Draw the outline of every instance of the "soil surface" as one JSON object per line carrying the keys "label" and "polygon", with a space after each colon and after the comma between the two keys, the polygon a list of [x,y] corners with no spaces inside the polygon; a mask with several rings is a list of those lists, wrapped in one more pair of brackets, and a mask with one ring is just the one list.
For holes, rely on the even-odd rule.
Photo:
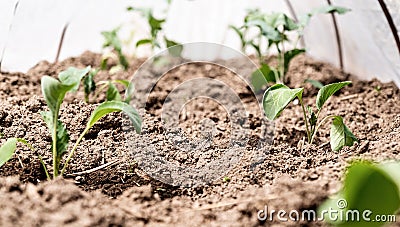
{"label": "soil surface", "polygon": [[[394,83],[383,83],[377,80],[363,81],[341,71],[330,65],[302,55],[293,60],[288,75],[289,87],[305,86],[305,102],[312,107],[318,90],[302,82],[307,78],[318,80],[326,84],[350,79],[354,83],[343,89],[327,102],[321,115],[333,114],[342,116],[350,129],[360,140],[351,147],[345,147],[339,152],[332,152],[329,143],[329,126],[321,127],[314,145],[302,146],[300,142],[304,139],[305,133],[300,105],[294,101],[274,123],[263,121],[258,101],[263,93],[254,94],[244,80],[225,68],[216,65],[201,63],[186,64],[169,71],[159,80],[147,99],[146,108],[140,111],[143,122],[142,133],[138,135],[124,128],[125,117],[120,113],[113,113],[100,120],[84,138],[69,166],[65,178],[48,181],[37,157],[40,153],[47,166],[51,166],[50,146],[51,138],[39,112],[47,110],[40,88],[40,80],[43,75],[56,77],[59,72],[71,66],[82,68],[87,66],[98,67],[102,55],[86,52],[80,56],[55,64],[41,62],[26,73],[0,73],[0,144],[12,137],[23,138],[33,145],[35,152],[20,143],[13,158],[0,168],[0,201],[7,201],[0,204],[0,226],[158,226],[163,225],[186,226],[251,226],[264,225],[289,226],[325,226],[320,222],[298,222],[258,221],[256,213],[267,205],[269,209],[299,210],[316,209],[326,198],[339,190],[344,170],[352,160],[363,158],[377,162],[391,159],[400,160],[400,92]],[[174,105],[169,95],[174,92],[181,95],[184,90],[175,89],[178,85],[195,78],[210,78],[222,81],[235,91],[246,111],[244,122],[245,131],[238,133],[235,125],[242,119],[234,114],[239,108],[227,109],[220,103],[231,98],[218,85],[207,82],[199,87],[207,87],[209,94],[215,94],[216,99],[204,97],[188,99],[177,115],[177,122],[182,131],[166,131],[162,124],[172,123],[163,114],[166,105]],[[74,143],[86,125],[86,121],[97,104],[105,99],[104,94],[91,98],[90,104],[83,102],[83,91],[73,94],[69,94],[61,109],[61,120],[65,125],[71,137],[70,145]],[[194,184],[201,179],[194,178],[188,184],[184,178],[180,184],[168,184],[168,179],[148,171],[159,168],[156,159],[149,161],[145,155],[153,152],[183,170],[188,169],[205,171],[205,175],[210,176],[205,184]],[[102,71],[95,77],[96,81],[115,79],[131,79],[133,74],[145,59],[134,59],[128,71],[121,71],[111,75],[106,71]],[[222,169],[229,167],[227,172],[217,173],[208,164],[226,157],[230,157],[228,164],[216,162]],[[237,148],[232,145],[232,136],[238,136],[246,136],[246,140]],[[273,141],[264,136],[265,127],[274,126]],[[91,170],[107,163],[111,165],[96,171]],[[135,95],[144,95],[139,88]],[[110,61],[109,68],[116,64]]]}

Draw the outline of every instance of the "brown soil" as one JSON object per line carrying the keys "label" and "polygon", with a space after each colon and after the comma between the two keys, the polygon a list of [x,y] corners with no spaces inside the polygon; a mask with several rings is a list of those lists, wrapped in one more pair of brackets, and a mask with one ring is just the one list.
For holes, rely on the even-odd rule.
{"label": "brown soil", "polygon": [[[141,135],[132,134],[132,139],[137,142],[139,151],[133,151],[127,147],[122,114],[117,113],[106,116],[90,130],[79,147],[68,169],[66,178],[48,182],[35,154],[20,144],[14,157],[0,169],[0,201],[7,201],[0,204],[0,225],[59,226],[112,226],[171,225],[251,226],[276,224],[290,226],[308,225],[317,226],[325,225],[319,222],[305,223],[284,223],[272,222],[262,223],[257,220],[257,211],[264,208],[293,210],[315,209],[329,196],[336,192],[341,186],[341,177],[345,168],[351,160],[363,158],[375,161],[390,159],[400,160],[400,90],[392,83],[382,83],[377,80],[361,81],[325,63],[315,61],[306,56],[299,56],[294,61],[289,72],[289,86],[294,87],[303,86],[304,79],[311,78],[327,83],[350,79],[354,83],[336,95],[327,103],[322,115],[334,114],[343,116],[347,125],[359,139],[359,143],[333,153],[328,145],[329,127],[323,127],[319,132],[315,144],[305,148],[298,145],[305,135],[300,105],[291,104],[276,121],[273,144],[259,147],[257,141],[262,135],[257,98],[246,84],[224,68],[197,63],[184,65],[169,72],[159,81],[150,96],[143,118],[143,131]],[[212,145],[206,145],[200,150],[188,150],[184,152],[172,145],[163,130],[161,116],[163,103],[174,87],[186,80],[200,77],[217,78],[225,82],[237,92],[249,112],[248,121],[250,140],[243,148],[241,160],[227,173],[209,184],[195,187],[172,186],[154,179],[144,172],[134,157],[142,149],[149,149],[149,141],[170,161],[179,165],[200,168],[223,155],[223,149],[228,146],[230,133],[234,130],[227,112],[219,103],[203,98],[192,100],[180,112],[179,123],[190,141],[206,136],[207,129],[201,123],[202,119],[209,118],[218,126]],[[66,60],[57,64],[41,62],[27,73],[0,73],[0,119],[1,145],[7,138],[16,137],[23,138],[30,142],[43,157],[48,167],[51,163],[50,150],[50,137],[39,113],[47,108],[40,91],[40,78],[44,75],[55,76],[59,72],[71,66],[79,67],[98,66],[100,55],[87,52],[79,57]],[[70,133],[72,144],[83,130],[87,119],[96,105],[82,102],[83,92],[69,96],[61,111],[61,118]],[[129,71],[111,75],[102,71],[95,80],[116,79],[129,79],[144,60],[133,60]],[[313,97],[317,90],[306,84],[305,102],[311,106],[315,101]],[[95,172],[76,175],[74,173],[88,170],[116,160],[116,164]],[[254,153],[261,154],[265,158],[254,161]],[[100,96],[95,102],[104,100],[104,96]]]}

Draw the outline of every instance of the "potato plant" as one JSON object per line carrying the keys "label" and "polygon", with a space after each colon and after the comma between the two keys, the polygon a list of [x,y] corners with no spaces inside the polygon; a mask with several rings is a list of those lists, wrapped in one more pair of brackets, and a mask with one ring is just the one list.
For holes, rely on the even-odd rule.
{"label": "potato plant", "polygon": [[[236,33],[240,39],[242,51],[246,52],[247,48],[253,48],[256,52],[260,64],[260,68],[252,74],[252,83],[255,89],[259,90],[267,83],[286,83],[286,75],[288,71],[291,60],[296,56],[305,52],[305,49],[301,49],[297,47],[300,39],[303,37],[303,32],[313,15],[321,13],[334,13],[343,14],[349,11],[349,9],[336,6],[326,6],[314,10],[304,16],[297,22],[284,13],[263,13],[258,10],[250,10],[244,19],[242,27],[230,26]],[[274,66],[266,64],[264,56],[272,51],[274,48],[277,52],[277,65]],[[248,36],[253,29],[257,31],[253,37]],[[294,47],[289,50],[288,41]],[[288,38],[294,36],[294,41]],[[264,48],[264,42],[266,45]]]}
{"label": "potato plant", "polygon": [[[345,175],[342,190],[337,194],[327,200],[319,207],[318,211],[321,215],[325,214],[325,221],[336,226],[358,226],[369,227],[382,226],[388,221],[396,221],[396,215],[400,208],[400,162],[388,162],[380,164],[376,164],[365,161],[358,161],[351,164],[348,168]],[[332,210],[338,215],[334,216],[321,212]],[[385,215],[385,221],[378,221],[377,215]],[[357,220],[354,212],[358,212],[358,222]],[[346,220],[345,217],[352,217]],[[339,216],[341,212],[343,215]]]}
{"label": "potato plant", "polygon": [[[65,161],[62,169],[60,170],[62,157],[66,154],[69,143],[69,136],[67,130],[59,118],[59,114],[60,108],[66,94],[77,90],[83,77],[89,73],[90,67],[83,69],[69,68],[69,69],[60,73],[57,79],[47,76],[42,77],[41,82],[42,93],[49,109],[49,111],[41,112],[42,117],[48,128],[52,138],[51,149],[52,157],[53,179],[61,175],[65,172],[69,162],[73,156],[80,142],[93,125],[104,116],[110,113],[123,111],[128,116],[137,132],[140,133],[141,127],[141,119],[138,113],[132,106],[120,101],[107,101],[97,106],[91,115],[87,123],[86,127],[81,134],[70,151]],[[15,138],[11,138],[0,149],[0,166],[10,159],[16,148],[16,143],[25,141]],[[45,168],[47,176],[49,176],[47,169]]]}
{"label": "potato plant", "polygon": [[283,84],[276,84],[270,87],[265,91],[263,99],[263,106],[266,116],[269,120],[273,120],[277,118],[288,105],[292,101],[297,98],[302,108],[308,144],[312,144],[319,128],[329,120],[333,120],[330,133],[330,142],[332,150],[339,151],[344,146],[351,146],[357,139],[344,123],[343,118],[340,116],[330,115],[323,118],[322,120],[318,121],[320,116],[321,110],[325,103],[332,95],[345,86],[351,84],[350,80],[344,82],[334,83],[323,86],[319,91],[316,100],[317,113],[315,113],[312,108],[304,105],[302,96],[304,88],[291,89]]}

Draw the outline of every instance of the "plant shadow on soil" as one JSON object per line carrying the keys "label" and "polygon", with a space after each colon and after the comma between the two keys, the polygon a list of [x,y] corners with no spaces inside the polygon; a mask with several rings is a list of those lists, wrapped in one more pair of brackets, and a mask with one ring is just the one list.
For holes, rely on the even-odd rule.
{"label": "plant shadow on soil", "polygon": [[[36,155],[24,147],[19,145],[15,156],[1,168],[0,188],[2,201],[13,201],[1,206],[0,225],[27,223],[41,225],[117,225],[160,224],[183,225],[189,220],[195,225],[208,224],[222,225],[228,223],[234,223],[240,226],[264,224],[257,221],[257,210],[263,209],[266,204],[272,209],[316,209],[323,200],[340,188],[342,174],[349,161],[360,158],[378,161],[400,158],[400,108],[399,89],[392,83],[383,83],[377,80],[362,81],[327,64],[302,55],[292,62],[288,75],[290,87],[305,86],[305,103],[313,105],[317,89],[302,82],[307,78],[318,80],[326,84],[350,79],[354,83],[331,98],[322,114],[334,114],[343,116],[347,124],[360,141],[351,147],[347,147],[339,152],[329,151],[329,125],[322,128],[314,145],[302,150],[297,144],[305,135],[300,106],[291,104],[275,122],[274,140],[272,145],[258,147],[250,141],[245,147],[246,151],[239,163],[226,174],[230,181],[223,181],[223,176],[210,184],[195,188],[171,186],[154,179],[138,168],[133,155],[125,145],[122,127],[123,117],[118,112],[108,115],[95,125],[85,137],[68,169],[68,174],[89,170],[114,160],[121,160],[118,164],[90,173],[70,176],[50,182],[44,182],[46,177]],[[257,113],[258,103],[248,86],[238,79],[229,70],[213,65],[195,63],[181,66],[167,73],[157,84],[150,95],[143,118],[143,133],[132,138],[145,137],[159,145],[161,152],[173,162],[194,167],[201,167],[211,160],[219,158],[221,148],[225,148],[231,132],[230,122],[226,113],[218,104],[208,99],[195,99],[180,112],[180,125],[189,137],[196,138],[202,135],[201,120],[208,117],[218,126],[214,144],[201,152],[181,152],[168,144],[167,139],[162,135],[161,110],[166,97],[176,85],[188,79],[200,77],[217,78],[223,80],[237,92],[249,111],[249,126],[252,138],[258,139],[261,125]],[[39,113],[47,108],[40,92],[40,80],[43,75],[55,76],[61,71],[69,67],[99,66],[101,55],[86,52],[79,57],[71,58],[57,64],[41,62],[26,73],[0,73],[0,132],[4,135],[0,139],[1,145],[7,138],[18,137],[28,140],[43,157],[48,167],[51,163],[50,148],[50,137]],[[61,119],[69,130],[72,144],[77,139],[95,105],[83,103],[83,91],[67,97],[61,111]],[[99,73],[95,80],[116,79],[130,79],[137,68],[144,62],[141,58],[132,61],[130,70],[110,75],[106,72]],[[266,158],[253,167],[252,155],[254,151],[263,153]],[[49,208],[57,208],[52,212],[63,218],[47,218],[42,212],[49,212]],[[16,215],[31,206],[36,207],[25,214]],[[69,191],[64,198],[55,195],[61,191]],[[325,224],[316,222],[303,224],[320,226]],[[100,95],[96,101],[104,101],[104,95]],[[296,226],[300,224],[288,222],[287,226]],[[116,63],[109,62],[109,67]],[[110,201],[107,197],[116,198]]]}

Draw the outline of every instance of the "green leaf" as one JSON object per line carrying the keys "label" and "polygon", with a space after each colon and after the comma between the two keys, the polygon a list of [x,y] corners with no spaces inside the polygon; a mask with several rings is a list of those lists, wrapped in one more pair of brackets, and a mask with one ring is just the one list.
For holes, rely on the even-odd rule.
{"label": "green leaf", "polygon": [[[348,209],[355,209],[361,211],[368,210],[372,211],[371,220],[375,220],[376,214],[387,214],[385,215],[394,214],[400,207],[400,200],[399,189],[393,179],[381,169],[369,163],[356,163],[349,168],[344,182],[344,195],[348,203]],[[351,226],[380,226],[385,223],[364,222],[363,220],[358,223],[351,223]]]}
{"label": "green leaf", "polygon": [[310,116],[309,118],[309,122],[311,126],[312,126],[316,125],[317,121],[317,119],[316,115],[310,106],[307,106],[307,110],[308,110]]}
{"label": "green leaf", "polygon": [[250,27],[255,26],[259,28],[261,32],[262,35],[266,37],[269,41],[276,42],[284,41],[279,31],[275,29],[269,25],[263,20],[258,19],[256,20],[249,20],[245,25],[246,27]]}
{"label": "green leaf", "polygon": [[125,98],[124,102],[129,104],[132,98],[133,94],[135,90],[134,84],[133,83],[129,83],[128,87],[126,89],[125,94]]}
{"label": "green leaf", "polygon": [[106,97],[107,101],[121,101],[121,96],[118,90],[114,84],[110,82],[109,83],[108,88],[106,93]]}
{"label": "green leaf", "polygon": [[266,64],[264,63],[262,63],[260,68],[252,73],[251,77],[251,81],[255,91],[258,91],[262,89],[262,87],[270,82],[276,82],[273,70]]}
{"label": "green leaf", "polygon": [[302,98],[303,88],[290,89],[290,88],[282,84],[276,84],[268,88],[264,94],[263,101],[263,106],[266,116],[269,120],[273,120],[277,118],[290,102],[297,97],[298,98]]}
{"label": "green leaf", "polygon": [[80,82],[82,78],[85,74],[89,72],[90,66],[85,69],[81,70],[74,68],[70,68],[65,71],[60,73],[59,76],[60,81],[57,80],[51,77],[47,76],[42,77],[41,82],[41,86],[43,95],[50,110],[55,118],[58,118],[58,113],[61,103],[62,103],[66,93],[70,91],[75,91],[79,86]]}
{"label": "green leaf", "polygon": [[240,28],[239,28],[235,26],[231,25],[228,27],[235,31],[236,34],[238,35],[241,42],[241,45],[242,49],[245,48],[246,44],[246,42],[244,38],[244,35]]}
{"label": "green leaf", "polygon": [[90,72],[91,68],[90,66],[83,69],[79,69],[72,67],[71,67],[66,70],[59,73],[58,77],[62,84],[68,86],[73,85],[72,89],[68,90],[71,91],[77,91],[79,87],[80,82],[84,76]]}
{"label": "green leaf", "polygon": [[270,13],[272,14],[267,14],[265,17],[265,21],[272,27],[276,29],[277,29],[281,26],[284,26],[284,30],[289,31],[295,30],[298,29],[298,26],[295,21],[283,13]]}
{"label": "green leaf", "polygon": [[183,50],[183,46],[175,41],[169,40],[165,37],[164,37],[168,51],[171,56],[177,57],[181,56],[181,54]]}
{"label": "green leaf", "polygon": [[311,79],[307,79],[303,82],[308,83],[309,83],[315,87],[319,89],[321,89],[324,85],[319,81]]}
{"label": "green leaf", "polygon": [[126,70],[129,68],[129,64],[128,61],[125,56],[122,52],[123,51],[118,51],[117,54],[118,52],[118,57],[120,65],[122,65],[125,71]]}
{"label": "green leaf", "polygon": [[152,42],[152,40],[150,39],[142,39],[136,42],[136,47],[138,47],[142,45],[149,44],[153,43]]}
{"label": "green leaf", "polygon": [[318,8],[314,10],[313,9],[313,14],[317,14],[318,13],[322,14],[333,13],[344,14],[350,11],[351,11],[351,9],[343,7],[330,5],[326,5],[328,6],[325,6]]}
{"label": "green leaf", "polygon": [[122,45],[120,40],[118,37],[118,32],[120,28],[119,27],[109,31],[104,31],[100,33],[103,35],[104,39],[103,47],[111,47],[118,52],[121,52],[122,48]]}
{"label": "green leaf", "polygon": [[331,127],[330,138],[330,142],[332,150],[337,151],[341,150],[344,146],[352,146],[355,141],[359,141],[357,139],[344,123],[342,117],[340,116],[334,116],[333,122]]}
{"label": "green leaf", "polygon": [[293,58],[300,54],[305,52],[305,49],[295,49],[288,51],[284,53],[284,73],[286,74],[288,72],[289,66],[290,63]]}
{"label": "green leaf", "polygon": [[400,162],[387,162],[389,163],[385,163],[378,166],[381,169],[387,174],[391,177],[396,184],[400,191]]}
{"label": "green leaf", "polygon": [[17,138],[9,138],[0,148],[0,167],[6,163],[13,155],[16,149]]}
{"label": "green leaf", "polygon": [[89,101],[89,97],[90,93],[94,92],[96,89],[96,85],[94,80],[94,76],[98,73],[98,70],[92,70],[88,75],[84,76],[83,81],[84,87],[85,99],[87,103]]}
{"label": "green leaf", "polygon": [[310,20],[314,15],[319,14],[333,13],[344,14],[352,10],[350,10],[350,9],[338,6],[327,5],[329,6],[325,6],[314,9],[309,13],[306,14],[299,17],[299,21],[298,23],[299,27],[303,28],[307,26]]}
{"label": "green leaf", "polygon": [[[61,159],[61,158],[66,151],[68,146],[69,140],[69,136],[64,126],[61,121],[57,119],[56,135],[56,139],[55,143],[57,154],[57,162],[58,164]],[[43,119],[47,125],[52,135],[54,131],[53,117],[51,112],[41,112],[41,115]],[[54,142],[53,140],[52,147],[54,146]]]}
{"label": "green leaf", "polygon": [[316,101],[317,108],[320,110],[327,100],[335,93],[342,88],[352,83],[351,81],[346,81],[342,82],[334,83],[326,85],[319,90]]}
{"label": "green leaf", "polygon": [[104,116],[110,113],[115,112],[119,112],[121,111],[128,115],[128,116],[132,123],[138,133],[140,133],[141,129],[141,119],[139,115],[135,109],[131,106],[123,102],[117,101],[108,101],[99,105],[93,112],[87,124],[85,131],[87,131],[99,120]]}
{"label": "green leaf", "polygon": [[106,70],[107,68],[107,64],[109,57],[105,57],[103,56],[100,63],[100,69],[102,70]]}
{"label": "green leaf", "polygon": [[56,143],[58,163],[61,159],[63,155],[66,151],[68,146],[69,140],[69,136],[66,129],[60,120],[58,120],[57,123],[57,143]]}
{"label": "green leaf", "polygon": [[129,87],[130,82],[127,80],[117,79],[119,80],[113,80],[114,83],[118,83],[122,85],[126,88]]}
{"label": "green leaf", "polygon": [[[400,172],[400,165],[397,163],[391,163],[389,168],[386,167],[387,163],[383,164],[377,166],[367,162],[355,162],[348,168],[344,182],[344,186],[340,193],[324,202],[318,209],[319,214],[320,212],[332,210],[333,212],[344,213],[343,220],[337,220],[339,216],[331,216],[325,213],[325,221],[339,226],[360,227],[372,227],[385,225],[385,223],[376,221],[376,215],[393,215],[400,207],[400,198],[398,185],[396,185],[396,178],[386,172],[388,168],[393,172]],[[346,214],[354,213],[351,211],[358,211],[359,215],[359,222],[355,219],[351,220],[352,214],[346,221]],[[366,210],[371,212],[366,217],[371,219],[368,221],[363,218],[363,214]]]}

